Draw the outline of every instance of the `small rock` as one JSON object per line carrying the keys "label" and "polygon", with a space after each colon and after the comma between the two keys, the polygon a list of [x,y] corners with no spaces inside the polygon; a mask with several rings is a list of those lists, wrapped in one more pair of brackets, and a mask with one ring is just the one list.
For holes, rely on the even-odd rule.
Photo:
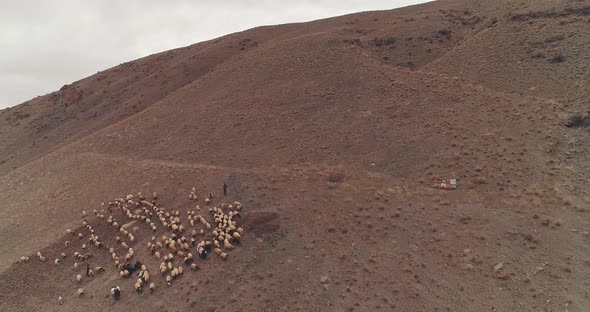
{"label": "small rock", "polygon": [[498,271],[502,269],[504,266],[504,264],[503,263],[499,263],[497,264],[493,267],[494,271]]}
{"label": "small rock", "polygon": [[469,224],[472,219],[471,217],[467,216],[463,216],[459,218],[459,221],[464,224]]}
{"label": "small rock", "polygon": [[502,269],[503,270],[500,270],[496,271],[496,278],[503,280],[508,280],[513,275],[510,271]]}
{"label": "small rock", "polygon": [[326,275],[324,275],[320,277],[320,282],[322,283],[326,283],[328,279],[328,276]]}

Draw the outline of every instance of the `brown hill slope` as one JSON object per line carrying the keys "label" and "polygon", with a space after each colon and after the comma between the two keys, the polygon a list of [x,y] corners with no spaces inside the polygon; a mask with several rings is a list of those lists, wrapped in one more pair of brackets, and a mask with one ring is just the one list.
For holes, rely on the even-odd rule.
{"label": "brown hill slope", "polygon": [[[564,127],[569,116],[585,116],[589,62],[583,52],[590,32],[587,1],[442,1],[390,11],[368,12],[301,24],[262,27],[127,63],[76,82],[57,92],[0,112],[1,156],[0,174],[0,281],[8,290],[0,295],[2,311],[88,310],[111,310],[351,311],[587,311],[590,307],[585,276],[589,269],[588,246],[588,145],[590,134],[585,127]],[[195,185],[201,198],[210,191],[220,194],[223,181],[228,181],[230,196],[215,198],[214,206],[237,199],[245,204],[242,222],[247,233],[226,263],[213,258],[198,262],[202,271],[187,273],[168,287],[157,271],[159,261],[150,256],[145,246],[152,234],[144,225],[135,229],[137,258],[146,263],[158,288],[154,294],[133,292],[134,279],[120,279],[106,251],[89,248],[97,253],[89,263],[107,268],[105,274],[76,283],[70,255],[57,266],[51,262],[63,252],[81,251],[82,240],[63,248],[66,228],[81,230],[80,210],[101,209],[99,204],[129,193],[158,191],[163,207],[183,211],[195,208],[186,196]],[[433,175],[460,178],[457,191],[442,191],[430,187]],[[114,245],[114,230],[93,217],[88,220],[109,245]],[[48,262],[14,263],[19,257],[39,252],[48,256]],[[107,294],[110,285],[121,284],[124,297],[114,304]],[[81,286],[87,294],[81,299],[73,294]],[[55,302],[60,295],[66,299],[62,307]],[[160,228],[156,235],[170,235]]]}

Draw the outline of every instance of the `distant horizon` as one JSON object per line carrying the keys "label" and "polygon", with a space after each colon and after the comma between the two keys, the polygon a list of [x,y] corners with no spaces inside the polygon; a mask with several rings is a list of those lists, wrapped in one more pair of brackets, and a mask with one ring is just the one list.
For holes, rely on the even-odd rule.
{"label": "distant horizon", "polygon": [[[16,3],[0,0],[0,5],[4,8],[0,14],[4,25],[0,34],[0,47],[4,56],[0,61],[0,109],[15,106],[37,97],[56,91],[63,86],[126,62],[165,51],[213,39],[233,33],[257,27],[310,21],[366,11],[387,10],[429,2],[422,0],[367,1],[349,0],[338,1],[332,0],[304,1],[295,4],[281,5],[267,2],[260,4],[233,1],[221,3],[194,4],[188,1],[181,0],[163,3],[131,1],[123,3],[92,2],[88,3],[47,1],[36,5],[37,10],[30,10],[31,6],[23,2]],[[31,39],[23,42],[23,38]]]}

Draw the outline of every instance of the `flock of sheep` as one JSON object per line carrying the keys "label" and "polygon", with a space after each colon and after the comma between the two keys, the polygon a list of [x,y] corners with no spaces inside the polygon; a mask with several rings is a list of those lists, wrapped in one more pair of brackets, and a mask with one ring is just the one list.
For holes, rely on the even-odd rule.
{"label": "flock of sheep", "polygon": [[[208,222],[206,216],[200,215],[201,207],[197,204],[194,210],[187,210],[184,218],[179,210],[168,210],[157,203],[158,196],[155,192],[150,202],[141,193],[131,194],[102,205],[101,210],[94,209],[93,213],[97,221],[105,222],[116,230],[117,234],[113,242],[108,242],[96,233],[94,228],[89,222],[89,213],[82,211],[83,226],[78,233],[69,229],[65,232],[74,239],[84,240],[83,229],[88,233],[87,242],[83,243],[80,250],[71,252],[75,260],[74,267],[76,271],[81,263],[95,255],[89,248],[92,244],[97,252],[108,252],[121,278],[128,278],[136,274],[135,290],[140,293],[146,286],[153,292],[156,286],[146,265],[140,261],[135,259],[137,255],[135,251],[130,245],[134,245],[136,238],[132,232],[138,229],[138,224],[144,223],[155,234],[161,226],[163,235],[154,235],[147,243],[147,249],[150,255],[161,261],[159,270],[167,285],[172,285],[173,281],[183,274],[185,265],[188,269],[195,271],[200,270],[192,253],[194,248],[198,257],[205,260],[212,251],[222,260],[227,260],[229,251],[238,244],[245,231],[237,225],[242,208],[241,202],[226,205],[222,203],[220,207],[211,207],[213,196],[210,192],[204,200],[213,222]],[[89,278],[106,270],[101,267],[91,268],[87,263],[86,274]],[[189,200],[198,201],[196,189],[193,187],[189,196]],[[60,257],[54,260],[54,265],[61,265],[61,259],[68,257],[66,253],[61,253]],[[39,252],[36,254],[43,263],[48,259]],[[82,282],[82,275],[78,274],[73,277],[76,282]],[[81,297],[85,291],[79,287],[75,293]],[[29,262],[29,257],[21,257],[20,262],[25,263]],[[67,239],[64,243],[66,248],[70,248],[71,242]],[[63,304],[63,297],[59,296],[58,303]]]}

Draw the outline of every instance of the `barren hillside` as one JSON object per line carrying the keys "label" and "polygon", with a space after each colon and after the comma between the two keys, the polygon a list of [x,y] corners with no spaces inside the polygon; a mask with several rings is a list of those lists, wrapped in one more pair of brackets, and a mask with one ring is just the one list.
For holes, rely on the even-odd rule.
{"label": "barren hillside", "polygon": [[[131,61],[65,86],[61,90],[0,111],[0,286],[0,311],[13,311],[369,311],[590,311],[590,233],[590,187],[590,116],[590,1],[488,1],[446,0],[389,11],[366,12],[300,24],[261,27]],[[130,222],[122,211],[109,212],[101,204],[138,192],[159,194],[158,204],[168,212],[177,211],[188,232],[201,227],[189,225],[186,212],[196,211],[214,222],[207,209],[240,201],[244,207],[237,222],[245,231],[225,262],[212,253],[206,260],[194,259],[200,271],[187,270],[168,287],[158,268],[161,261],[149,253],[147,243],[173,233],[157,221],[157,231],[140,222],[132,224],[134,259],[145,264],[157,289],[134,291],[136,277],[122,278],[107,250],[88,243],[90,232],[83,224],[81,210],[91,213],[85,220],[108,247],[120,248],[115,239],[119,232],[92,213],[111,215],[122,223]],[[458,178],[457,190],[442,190],[431,187],[433,177]],[[73,276],[83,273],[87,263],[105,268],[105,273],[77,282]],[[75,270],[73,252],[81,252],[84,243],[94,255]],[[111,285],[121,285],[122,297],[116,303],[109,295]],[[193,186],[198,191],[197,203],[187,198]],[[66,228],[83,234],[83,240],[66,234]],[[204,200],[210,191],[216,195],[208,205]],[[201,235],[202,240],[215,240],[208,231]],[[229,194],[223,197],[222,183],[228,184]],[[42,263],[36,252],[41,252],[48,260]],[[20,256],[31,258],[20,264]],[[53,263],[65,253],[59,265]]]}

